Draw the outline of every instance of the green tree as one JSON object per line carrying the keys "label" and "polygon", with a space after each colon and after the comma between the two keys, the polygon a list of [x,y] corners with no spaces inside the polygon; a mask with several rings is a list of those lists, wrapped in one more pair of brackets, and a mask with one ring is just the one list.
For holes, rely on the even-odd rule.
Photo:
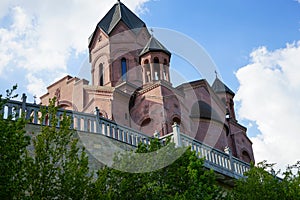
{"label": "green tree", "polygon": [[[88,158],[84,150],[78,147],[78,140],[75,136],[75,131],[70,129],[71,123],[71,118],[64,113],[63,117],[56,116],[58,108],[55,105],[55,99],[51,99],[48,107],[43,109],[40,121],[44,121],[47,117],[49,120],[49,126],[41,126],[41,132],[33,139],[34,149],[34,156],[29,170],[30,176],[30,186],[28,192],[31,198],[36,199],[86,199],[90,194],[90,186],[92,178],[92,174],[89,170],[88,163]],[[59,128],[57,128],[58,122],[60,122]]]}
{"label": "green tree", "polygon": [[[94,194],[99,198],[106,199],[221,199],[223,192],[217,185],[213,171],[204,169],[203,164],[204,160],[198,158],[195,152],[193,152],[188,148],[175,148],[173,142],[164,147],[169,156],[175,155],[178,153],[182,154],[176,161],[169,165],[159,170],[142,173],[131,173],[113,169],[122,167],[126,168],[131,165],[135,157],[135,154],[131,153],[123,155],[117,155],[113,167],[111,168],[106,167],[98,172],[98,178],[95,184],[95,190]],[[149,147],[143,144],[139,145],[136,151],[138,153],[145,153],[156,152],[163,147],[162,146],[158,139],[153,139]],[[156,158],[158,162],[164,162],[167,156],[157,152]],[[147,171],[147,167],[150,163],[144,162],[140,162],[140,167]]]}
{"label": "green tree", "polygon": [[[273,164],[268,164],[264,161],[257,164],[257,166],[252,165],[250,170],[245,173],[246,178],[237,180],[235,186],[228,196],[232,199],[236,200],[241,199],[254,200],[259,199],[266,200],[270,199],[271,200],[275,199],[286,200],[295,200],[300,199],[300,177],[299,179],[300,171],[300,163],[298,162],[297,164],[287,168],[286,172],[283,173],[284,177],[283,179],[278,177],[279,172],[276,173],[272,170]],[[268,172],[271,171],[272,173]]]}
{"label": "green tree", "polygon": [[300,199],[300,161],[298,161],[295,165],[289,166],[284,173],[284,177],[281,183],[281,187],[283,191],[286,200],[287,199],[296,199],[294,200]]}
{"label": "green tree", "polygon": [[14,86],[13,89],[5,91],[7,92],[5,99],[0,94],[0,111],[1,109],[0,118],[0,182],[0,199],[7,199],[20,198],[25,195],[24,191],[27,186],[27,182],[28,174],[26,170],[29,159],[26,148],[30,142],[30,138],[26,135],[25,126],[26,122],[23,117],[16,118],[13,116],[8,116],[4,120],[4,112],[3,107],[7,101],[13,98],[17,97],[17,95],[12,95],[17,86]]}

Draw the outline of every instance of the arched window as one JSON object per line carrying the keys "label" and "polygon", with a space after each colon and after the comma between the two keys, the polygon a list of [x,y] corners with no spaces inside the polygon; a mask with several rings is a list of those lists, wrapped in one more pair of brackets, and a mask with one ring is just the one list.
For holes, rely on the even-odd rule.
{"label": "arched window", "polygon": [[141,122],[141,127],[143,127],[149,125],[151,123],[151,119],[149,118],[145,118],[147,119],[143,120],[142,124]]}
{"label": "arched window", "polygon": [[126,60],[127,59],[123,58],[121,60],[121,71],[122,81],[125,81],[126,80],[127,66]]}
{"label": "arched window", "polygon": [[103,65],[102,62],[99,66],[99,85],[102,86],[104,85],[104,81],[103,77],[104,73]]}
{"label": "arched window", "polygon": [[160,72],[159,61],[158,57],[155,57],[153,61],[154,61],[154,79],[156,80],[160,80]]}
{"label": "arched window", "polygon": [[164,59],[164,65],[167,65],[167,59]]}
{"label": "arched window", "polygon": [[150,82],[151,80],[151,75],[149,61],[147,58],[144,62],[144,66],[143,67],[145,71],[143,72],[145,77],[143,78],[145,78],[145,82]]}
{"label": "arched window", "polygon": [[250,155],[249,155],[247,151],[244,150],[242,153],[242,160],[248,163],[252,162],[251,161]]}
{"label": "arched window", "polygon": [[174,117],[172,121],[173,121],[173,125],[175,122],[179,125],[180,125],[181,121],[178,117]]}

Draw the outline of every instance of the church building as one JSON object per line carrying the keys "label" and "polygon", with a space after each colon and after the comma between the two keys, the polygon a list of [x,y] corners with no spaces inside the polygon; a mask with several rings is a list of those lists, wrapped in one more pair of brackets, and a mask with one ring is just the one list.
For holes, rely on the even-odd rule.
{"label": "church building", "polygon": [[49,98],[57,97],[58,105],[62,108],[79,112],[94,113],[96,106],[100,111],[100,115],[117,123],[139,131],[151,136],[158,131],[161,137],[173,131],[171,126],[175,123],[180,124],[180,132],[221,151],[227,148],[231,149],[232,155],[246,162],[254,161],[252,143],[246,133],[247,129],[236,121],[233,97],[236,95],[217,77],[211,86],[205,79],[184,83],[176,87],[171,84],[170,69],[171,52],[149,32],[145,23],[119,0],[98,23],[88,41],[91,81],[70,76],[66,76],[47,87],[48,92],[40,97],[42,105],[48,105]]}

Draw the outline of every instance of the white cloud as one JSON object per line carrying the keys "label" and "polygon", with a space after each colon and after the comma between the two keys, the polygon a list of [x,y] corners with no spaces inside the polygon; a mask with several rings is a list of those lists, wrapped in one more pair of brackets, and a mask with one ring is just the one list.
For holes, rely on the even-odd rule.
{"label": "white cloud", "polygon": [[43,94],[46,87],[46,85],[42,78],[38,78],[34,76],[30,73],[26,75],[26,77],[28,81],[29,82],[27,86],[27,90],[32,94],[39,96],[41,96]]}
{"label": "white cloud", "polygon": [[280,49],[273,51],[268,51],[266,47],[261,47],[253,51],[250,56],[251,58],[251,63],[239,69],[236,74],[240,84],[236,97],[240,104],[240,108],[238,112],[240,118],[250,120],[256,123],[261,134],[255,137],[251,138],[253,142],[254,153],[257,161],[266,160],[271,163],[277,163],[277,167],[284,170],[288,164],[295,164],[300,158],[299,144],[300,138],[300,75],[299,71],[300,63],[300,41],[291,44],[287,44],[285,48]]}
{"label": "white cloud", "polygon": [[[61,1],[57,0],[47,1],[41,1],[31,0],[25,1],[3,0],[0,4],[0,78],[6,76],[7,71],[24,71],[24,77],[17,77],[16,80],[26,83],[28,91],[32,94],[39,94],[41,90],[40,86],[38,87],[32,85],[43,80],[43,85],[47,85],[53,81],[53,74],[65,74],[67,71],[67,64],[71,57],[72,50],[78,54],[87,54],[87,46],[88,38],[95,28],[98,22],[113,5],[118,1],[114,0],[101,1],[93,0],[86,1],[84,0],[67,0]],[[142,10],[142,5],[149,0],[129,0],[123,2],[129,7],[134,10]],[[30,79],[35,80],[33,83]]]}

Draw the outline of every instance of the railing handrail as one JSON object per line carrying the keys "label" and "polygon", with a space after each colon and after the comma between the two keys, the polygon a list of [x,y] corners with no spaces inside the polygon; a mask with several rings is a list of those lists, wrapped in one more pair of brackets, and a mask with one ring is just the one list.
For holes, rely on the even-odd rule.
{"label": "railing handrail", "polygon": [[109,123],[113,124],[119,127],[130,131],[138,134],[144,136],[142,137],[147,137],[149,138],[150,136],[136,130],[132,128],[128,127],[124,125],[119,124],[109,119],[99,116],[99,117],[101,121],[105,121]]}
{"label": "railing handrail", "polygon": [[[132,128],[122,125],[101,116],[96,112],[95,114],[78,112],[77,111],[67,110],[59,108],[58,113],[65,113],[70,116],[72,115],[73,122],[72,127],[80,131],[92,132],[104,135],[112,139],[127,143],[132,146],[137,146],[140,141],[149,144],[151,136],[145,134]],[[161,140],[170,137],[174,137],[174,131],[178,133],[181,143],[191,145],[192,150],[196,149],[196,151],[206,152],[206,156],[204,165],[209,168],[213,168],[214,170],[232,177],[237,178],[243,177],[243,173],[250,168],[250,164],[232,156],[231,151],[229,154],[218,149],[216,149],[193,138],[177,130],[173,129],[173,132],[158,138]],[[48,108],[44,106],[33,103],[26,103],[26,96],[24,101],[8,100],[4,106],[8,106],[8,111],[11,115],[14,107],[16,113],[23,112],[27,112],[26,116],[27,118],[31,117],[35,118],[30,123],[37,124],[41,124],[45,125],[45,122],[40,122],[38,118],[38,113],[41,112],[41,108]],[[4,114],[4,109],[0,107],[0,111]],[[73,127],[75,123],[78,127]]]}
{"label": "railing handrail", "polygon": [[[203,143],[183,133],[180,133],[181,140],[183,145],[189,145],[191,146],[191,150],[195,150],[197,154],[198,153],[202,153],[201,154],[205,151],[206,155],[197,155],[200,157],[205,157],[205,161],[204,165],[209,168],[213,168],[214,170],[227,175],[235,178],[239,178],[243,177],[243,173],[250,169],[250,164],[243,161],[237,158],[232,156],[231,152],[227,153]],[[168,137],[173,137],[173,132],[168,134],[161,137],[161,139],[164,139]]]}

